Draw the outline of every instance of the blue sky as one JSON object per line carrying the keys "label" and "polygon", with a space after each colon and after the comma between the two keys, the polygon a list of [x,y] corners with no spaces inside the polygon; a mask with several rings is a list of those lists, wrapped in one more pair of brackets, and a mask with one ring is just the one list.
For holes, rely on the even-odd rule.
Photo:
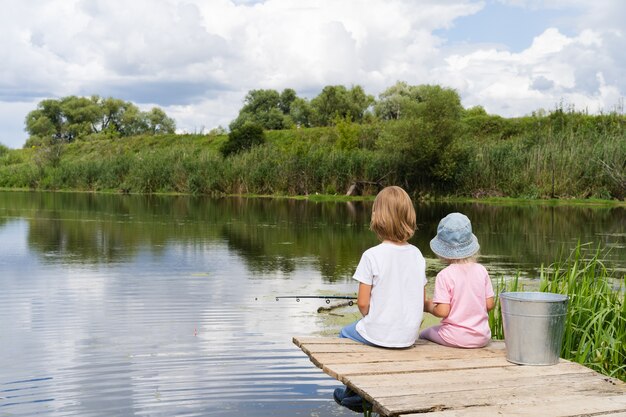
{"label": "blue sky", "polygon": [[573,34],[563,19],[576,11],[574,7],[562,9],[558,8],[545,9],[533,8],[505,4],[495,1],[489,1],[477,13],[455,19],[451,28],[439,30],[436,34],[446,39],[447,43],[451,45],[460,44],[468,44],[472,45],[485,44],[497,45],[512,52],[520,52],[529,47],[535,37],[540,35],[549,27],[559,27],[562,33]]}
{"label": "blue sky", "polygon": [[198,132],[229,124],[236,116],[247,90],[294,88],[299,95],[312,98],[326,85],[359,85],[375,96],[400,80],[412,84],[438,84],[458,90],[464,106],[482,105],[488,112],[505,116],[520,116],[542,108],[549,110],[562,103],[592,112],[611,111],[622,102],[626,91],[626,31],[626,2],[619,0],[553,0],[549,2],[534,0],[341,0],[133,0],[4,0],[0,26],[0,143],[16,149],[25,143],[24,118],[42,99],[78,95],[111,96],[131,101],[145,110],[158,105],[176,120],[179,131]]}

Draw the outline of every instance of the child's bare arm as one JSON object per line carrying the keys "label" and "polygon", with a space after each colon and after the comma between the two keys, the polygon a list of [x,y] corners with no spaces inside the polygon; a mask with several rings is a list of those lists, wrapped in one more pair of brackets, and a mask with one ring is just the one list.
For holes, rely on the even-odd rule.
{"label": "child's bare arm", "polygon": [[362,315],[365,316],[368,314],[370,305],[371,292],[372,286],[360,282],[357,299],[357,305]]}
{"label": "child's bare arm", "polygon": [[437,317],[444,318],[445,318],[449,315],[450,311],[450,304],[436,303],[432,303],[432,301],[431,301],[429,313]]}
{"label": "child's bare arm", "polygon": [[490,297],[486,299],[486,307],[487,311],[488,311],[492,310],[495,306],[495,302],[494,297]]}

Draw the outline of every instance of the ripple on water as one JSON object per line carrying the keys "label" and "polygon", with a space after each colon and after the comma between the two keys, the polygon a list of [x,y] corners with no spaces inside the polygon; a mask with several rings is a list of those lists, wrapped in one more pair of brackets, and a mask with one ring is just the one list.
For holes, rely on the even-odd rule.
{"label": "ripple on water", "polygon": [[[312,409],[324,416],[342,413],[332,401],[332,390],[339,384],[319,371],[294,345],[282,327],[286,306],[269,303],[247,306],[232,304],[207,307],[199,300],[171,300],[163,293],[146,301],[136,298],[124,300],[126,292],[107,302],[83,303],[74,291],[60,290],[46,301],[37,301],[33,293],[23,289],[13,293],[9,300],[6,292],[0,298],[2,314],[19,311],[16,322],[5,329],[15,336],[5,346],[13,357],[13,361],[4,356],[0,360],[3,370],[0,376],[0,415],[23,416],[41,415],[62,416],[144,415],[148,416],[194,415],[239,416],[243,415],[266,416],[311,415]],[[299,312],[297,321],[313,315]],[[259,313],[259,307],[263,313],[260,317],[251,317],[251,312]],[[65,304],[55,305],[64,298]]]}

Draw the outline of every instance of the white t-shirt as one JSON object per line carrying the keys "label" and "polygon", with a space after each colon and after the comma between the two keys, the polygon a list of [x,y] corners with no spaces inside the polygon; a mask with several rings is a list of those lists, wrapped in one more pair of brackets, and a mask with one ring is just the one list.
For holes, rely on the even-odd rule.
{"label": "white t-shirt", "polygon": [[364,252],[354,274],[353,278],[372,287],[369,312],[366,316],[357,323],[356,329],[363,338],[377,345],[387,347],[407,347],[412,345],[417,338],[419,329],[423,316],[424,287],[426,283],[425,268],[425,260],[418,248],[410,244],[399,245],[388,242],[384,242]]}

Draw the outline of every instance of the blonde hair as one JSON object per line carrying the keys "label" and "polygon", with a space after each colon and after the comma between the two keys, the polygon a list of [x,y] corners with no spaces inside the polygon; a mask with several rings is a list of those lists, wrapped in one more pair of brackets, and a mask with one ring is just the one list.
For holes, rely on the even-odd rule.
{"label": "blonde hair", "polygon": [[401,188],[397,186],[389,186],[380,191],[376,197],[372,209],[372,215],[370,225],[370,229],[375,232],[380,240],[389,240],[395,242],[404,242],[413,236],[416,228],[416,214],[411,200],[407,193]]}

